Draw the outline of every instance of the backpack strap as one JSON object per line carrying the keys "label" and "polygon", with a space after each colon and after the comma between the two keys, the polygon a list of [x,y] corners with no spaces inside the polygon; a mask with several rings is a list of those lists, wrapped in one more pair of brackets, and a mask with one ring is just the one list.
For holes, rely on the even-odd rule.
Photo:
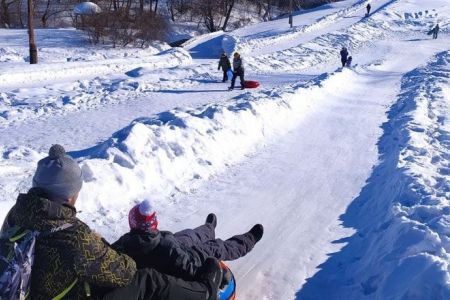
{"label": "backpack strap", "polygon": [[54,300],[58,300],[62,299],[71,291],[78,281],[78,279],[75,279],[70,285],[59,294],[53,298],[51,299]]}
{"label": "backpack strap", "polygon": [[19,234],[14,235],[11,237],[9,239],[10,242],[15,242],[19,240],[26,235],[32,231],[28,230],[25,230],[23,231],[19,230],[15,233],[20,232]]}

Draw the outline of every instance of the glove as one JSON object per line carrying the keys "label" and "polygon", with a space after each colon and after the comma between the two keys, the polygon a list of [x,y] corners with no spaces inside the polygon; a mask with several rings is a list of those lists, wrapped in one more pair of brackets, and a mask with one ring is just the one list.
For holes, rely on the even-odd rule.
{"label": "glove", "polygon": [[217,300],[218,292],[220,285],[222,284],[223,272],[216,258],[208,257],[196,273],[195,279],[205,283],[207,286],[209,291],[209,295],[208,300]]}

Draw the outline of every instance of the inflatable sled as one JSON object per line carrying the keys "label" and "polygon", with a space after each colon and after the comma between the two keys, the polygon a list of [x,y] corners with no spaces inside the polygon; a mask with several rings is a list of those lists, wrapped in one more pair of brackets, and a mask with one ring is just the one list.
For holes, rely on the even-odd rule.
{"label": "inflatable sled", "polygon": [[229,78],[231,80],[233,76],[233,73],[231,69],[227,71],[228,80]]}
{"label": "inflatable sled", "polygon": [[226,285],[220,289],[219,288],[218,296],[218,300],[235,300],[236,282],[233,274],[226,264],[222,261],[220,261],[220,266],[224,272],[227,271],[231,274],[231,277],[227,285]]}
{"label": "inflatable sled", "polygon": [[261,84],[257,81],[244,81],[244,87],[247,88],[256,88]]}

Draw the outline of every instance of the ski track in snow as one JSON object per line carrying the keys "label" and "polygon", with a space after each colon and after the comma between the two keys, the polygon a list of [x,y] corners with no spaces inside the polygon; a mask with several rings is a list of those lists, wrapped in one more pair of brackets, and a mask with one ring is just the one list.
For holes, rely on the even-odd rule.
{"label": "ski track in snow", "polygon": [[[255,223],[264,223],[265,235],[249,255],[230,264],[238,280],[238,299],[445,299],[450,297],[448,262],[449,166],[447,123],[450,80],[448,42],[450,11],[442,0],[430,0],[426,9],[417,1],[373,0],[373,15],[360,21],[356,17],[368,1],[347,1],[325,9],[321,18],[316,14],[298,28],[309,37],[279,28],[281,22],[274,21],[275,30],[249,32],[240,49],[248,49],[247,70],[263,83],[263,87],[254,91],[224,93],[224,84],[218,83],[217,62],[210,59],[220,50],[222,32],[196,38],[186,44],[195,61],[183,50],[167,50],[164,45],[152,47],[142,63],[132,54],[130,66],[124,52],[104,50],[104,58],[93,63],[80,48],[58,51],[55,61],[79,55],[81,62],[67,63],[78,68],[30,82],[21,87],[20,76],[0,77],[4,84],[0,93],[0,189],[3,195],[0,205],[2,220],[19,192],[27,191],[37,161],[44,156],[50,143],[63,143],[80,162],[85,182],[77,207],[81,218],[111,241],[127,230],[127,211],[139,199],[150,196],[158,208],[160,228],[174,230],[197,226],[211,210],[218,215],[217,236],[224,238],[246,231]],[[10,46],[0,48],[0,70],[11,66],[14,74],[28,74],[21,62],[24,56],[17,33],[2,30]],[[338,52],[341,45],[347,45],[358,67],[334,70],[339,62]],[[423,35],[437,17],[443,30],[439,40],[424,40]],[[82,66],[107,66],[101,77],[87,72],[77,75]],[[51,55],[44,56],[44,74],[51,74]],[[164,52],[155,56],[157,47]]]}

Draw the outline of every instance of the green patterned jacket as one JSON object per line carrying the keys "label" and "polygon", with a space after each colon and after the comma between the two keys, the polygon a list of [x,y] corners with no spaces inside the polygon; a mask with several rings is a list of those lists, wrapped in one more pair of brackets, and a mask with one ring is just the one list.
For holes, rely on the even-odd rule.
{"label": "green patterned jacket", "polygon": [[40,299],[85,299],[89,293],[90,287],[98,288],[107,290],[128,285],[133,279],[136,272],[136,264],[131,258],[112,249],[106,241],[96,234],[84,223],[76,218],[76,209],[70,205],[56,203],[49,200],[37,189],[32,189],[26,194],[20,194],[16,203],[10,211],[3,224],[2,231],[13,226],[19,226],[26,229],[42,231],[47,231],[65,224],[73,224],[69,228],[44,236],[38,237],[35,250],[35,261],[32,269],[30,298],[33,300]]}

